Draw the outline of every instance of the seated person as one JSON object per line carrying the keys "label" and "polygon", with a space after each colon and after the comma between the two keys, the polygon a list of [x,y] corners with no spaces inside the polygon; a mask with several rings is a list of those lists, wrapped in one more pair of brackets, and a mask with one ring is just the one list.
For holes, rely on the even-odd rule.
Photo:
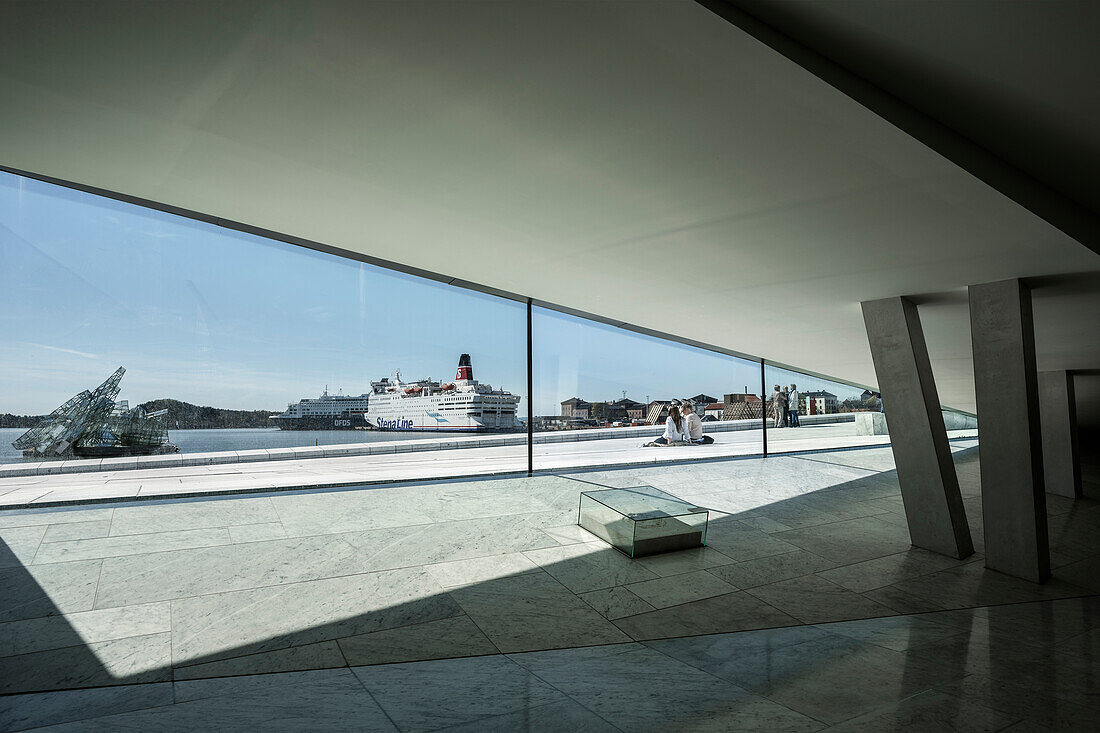
{"label": "seated person", "polygon": [[703,434],[703,427],[701,419],[695,411],[690,401],[682,401],[680,409],[685,427],[685,432],[688,436],[689,441],[693,444],[702,445],[712,444],[715,440],[710,436]]}
{"label": "seated person", "polygon": [[686,425],[679,408],[675,403],[669,406],[669,415],[666,421],[665,431],[663,435],[652,442],[644,444],[642,447],[663,447],[673,445],[685,445],[690,443],[685,429]]}

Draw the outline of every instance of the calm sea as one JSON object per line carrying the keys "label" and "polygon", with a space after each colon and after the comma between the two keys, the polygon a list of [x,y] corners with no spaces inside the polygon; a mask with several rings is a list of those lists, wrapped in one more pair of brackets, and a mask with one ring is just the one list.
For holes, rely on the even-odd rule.
{"label": "calm sea", "polygon": [[[198,430],[169,430],[169,438],[172,443],[180,447],[182,453],[291,447],[360,443],[428,438],[449,435],[445,433],[411,432],[380,432],[359,430],[343,431],[285,431],[276,429],[220,429]],[[11,443],[23,433],[25,429],[0,429],[0,463],[10,463],[23,460],[21,452],[12,447]]]}

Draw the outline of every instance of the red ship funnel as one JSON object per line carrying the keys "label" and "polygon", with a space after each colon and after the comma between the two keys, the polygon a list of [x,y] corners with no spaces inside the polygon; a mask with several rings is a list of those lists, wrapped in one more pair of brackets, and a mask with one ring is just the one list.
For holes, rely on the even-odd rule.
{"label": "red ship funnel", "polygon": [[456,380],[473,380],[473,375],[471,363],[469,354],[461,354],[456,375]]}

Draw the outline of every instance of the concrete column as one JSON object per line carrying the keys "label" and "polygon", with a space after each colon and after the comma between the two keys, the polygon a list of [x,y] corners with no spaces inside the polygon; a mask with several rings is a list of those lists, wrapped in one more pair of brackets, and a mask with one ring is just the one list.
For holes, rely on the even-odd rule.
{"label": "concrete column", "polygon": [[1082,483],[1073,375],[1066,370],[1038,372],[1038,386],[1041,421],[1045,492],[1076,499],[1082,497]]}
{"label": "concrete column", "polygon": [[1029,290],[1019,279],[969,286],[969,296],[978,424],[984,532],[985,536],[986,567],[1038,583],[1050,577],[1050,568],[1044,486],[1044,477],[1031,298]]}
{"label": "concrete column", "polygon": [[896,297],[862,303],[864,319],[886,415],[911,541],[915,546],[959,558],[973,554],[973,546],[948,441],[922,328],[916,306],[905,298]]}

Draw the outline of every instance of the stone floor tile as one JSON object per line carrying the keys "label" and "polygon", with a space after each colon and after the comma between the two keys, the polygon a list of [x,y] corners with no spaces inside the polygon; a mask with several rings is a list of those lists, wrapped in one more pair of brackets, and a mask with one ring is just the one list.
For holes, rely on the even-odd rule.
{"label": "stone floor tile", "polygon": [[468,616],[463,615],[450,618],[341,638],[337,642],[348,664],[354,666],[381,664],[496,654],[498,650]]}
{"label": "stone floor tile", "polygon": [[1054,570],[1053,574],[1055,578],[1089,590],[1095,593],[1100,593],[1100,556],[1095,556],[1069,563]]}
{"label": "stone floor tile", "polygon": [[214,727],[221,731],[252,731],[259,730],[292,733],[296,731],[357,731],[395,733],[397,729],[352,674],[346,669],[226,678],[175,683],[176,704],[91,719],[51,729],[68,733],[127,730],[144,731],[185,731],[208,730]]}
{"label": "stone floor tile", "polygon": [[864,517],[801,529],[796,529],[771,535],[785,542],[840,564],[846,564],[864,561],[908,550],[911,545],[908,531],[874,517]]}
{"label": "stone floor tile", "polygon": [[901,652],[917,646],[934,642],[962,633],[959,629],[938,623],[923,616],[900,616],[828,623],[821,624],[817,627],[827,632]]}
{"label": "stone floor tile", "polygon": [[814,505],[804,495],[795,498],[769,504],[747,513],[746,519],[757,518],[765,518],[779,524],[786,525],[788,529],[796,529],[816,526],[840,521],[847,518],[840,514],[833,513],[819,505]]}
{"label": "stone floor tile", "polygon": [[1015,718],[1024,719],[1046,730],[1100,730],[1100,709],[1095,704],[1061,699],[1049,693],[1044,686],[1037,687],[1025,686],[979,674],[975,674],[940,686],[939,690],[971,703],[978,704]]}
{"label": "stone floor tile", "polygon": [[797,547],[781,539],[778,533],[771,534],[747,527],[740,523],[727,520],[714,520],[708,528],[707,545],[736,561],[748,560],[795,551]]}
{"label": "stone floor tile", "polygon": [[656,574],[603,542],[595,542],[551,547],[528,551],[524,554],[574,593],[579,593],[657,578]]}
{"label": "stone floor tile", "polygon": [[171,680],[171,638],[169,633],[143,635],[0,658],[0,693],[4,694],[116,685],[122,683],[161,682]]}
{"label": "stone floor tile", "polygon": [[388,528],[341,535],[348,542],[358,549],[363,565],[370,570],[381,570],[454,561],[473,558],[513,553],[542,548],[559,547],[558,543],[542,530],[543,523],[560,523],[560,517],[554,512],[466,520],[411,527]]}
{"label": "stone floor tile", "polygon": [[[837,723],[868,712],[939,684],[949,679],[937,664],[924,659],[814,630],[822,636],[800,643],[769,647],[757,645],[757,654],[734,654],[724,659],[698,655],[692,663],[750,691],[760,694],[803,714],[828,723]],[[669,650],[684,655],[684,649],[670,643]]]}
{"label": "stone floor tile", "polygon": [[31,564],[47,530],[47,526],[39,525],[24,526],[0,528],[0,545],[4,546],[4,551],[0,553],[0,568],[18,565],[27,565]]}
{"label": "stone floor tile", "polygon": [[586,530],[575,524],[571,524],[558,527],[549,527],[542,529],[560,544],[565,545],[583,542],[592,542],[600,539]]}
{"label": "stone floor tile", "polygon": [[70,647],[122,638],[171,632],[169,603],[156,603],[99,610],[93,610],[0,623],[0,656],[10,656]]}
{"label": "stone floor tile", "polygon": [[603,733],[607,731],[618,731],[622,730],[572,700],[563,700],[487,718],[480,718],[472,722],[440,729],[440,733],[514,733],[519,730],[528,733]]}
{"label": "stone floor tile", "polygon": [[582,599],[606,618],[613,620],[654,610],[653,606],[633,593],[625,585],[578,594]]}
{"label": "stone floor tile", "polygon": [[747,589],[810,574],[833,567],[836,563],[803,550],[795,551],[712,568],[708,571],[739,589]]}
{"label": "stone floor tile", "polygon": [[338,668],[347,666],[347,662],[336,641],[326,641],[234,657],[195,664],[177,664],[173,670],[173,679],[177,681],[213,678]]}
{"label": "stone floor tile", "polygon": [[271,651],[460,615],[461,611],[454,602],[422,568],[370,573],[178,599],[172,602],[172,635],[173,657],[177,664],[203,662]]}
{"label": "stone floor tile", "polygon": [[134,685],[112,686],[41,693],[0,696],[0,730],[17,731],[82,720],[140,709],[171,705],[174,699],[171,682]]}
{"label": "stone floor tile", "polygon": [[701,547],[635,558],[635,562],[656,575],[664,577],[722,566],[735,562],[732,558],[711,547]]}
{"label": "stone floor tile", "polygon": [[693,572],[634,583],[624,586],[630,591],[656,608],[663,608],[721,595],[734,591],[738,589],[704,570],[698,570]]}
{"label": "stone floor tile", "polygon": [[912,547],[901,552],[821,571],[819,575],[850,590],[857,592],[865,592],[960,565],[980,559],[973,557],[960,560],[944,555]]}
{"label": "stone floor tile", "polygon": [[262,523],[232,526],[228,527],[232,543],[237,544],[287,538],[287,533],[281,522]]}
{"label": "stone floor tile", "polygon": [[111,525],[110,519],[77,522],[69,522],[49,525],[43,540],[45,542],[68,541],[106,537],[109,533]]}
{"label": "stone floor tile", "polygon": [[814,731],[823,727],[820,723],[641,645],[628,644],[584,649],[572,649],[511,655],[516,662],[601,717],[627,730],[695,730],[702,731],[765,730]]}
{"label": "stone floor tile", "polygon": [[180,598],[361,573],[366,570],[359,551],[340,536],[328,536],[296,538],[144,554],[105,560],[96,603],[98,608]]}
{"label": "stone floor tile", "polygon": [[808,575],[748,589],[746,592],[777,608],[804,623],[819,623],[852,619],[880,617],[895,614],[894,610],[815,575]]}
{"label": "stone floor tile", "polygon": [[395,496],[381,488],[355,491],[315,492],[272,496],[270,500],[277,513],[276,519],[281,521],[289,537],[364,531],[388,528],[431,524],[433,520],[418,508],[416,500],[421,492],[413,491],[404,496]]}
{"label": "stone floor tile", "polygon": [[280,520],[269,498],[223,498],[191,501],[124,506],[116,509],[112,521],[111,536],[154,533],[275,522]]}
{"label": "stone floor tile", "polygon": [[942,603],[935,599],[924,596],[918,596],[896,586],[886,586],[861,594],[867,598],[890,608],[897,613],[909,614],[942,611],[948,608],[948,604]]}
{"label": "stone floor tile", "polygon": [[793,617],[744,592],[735,592],[719,596],[619,619],[614,623],[634,640],[658,639],[699,634],[707,634],[790,625],[799,623]]}
{"label": "stone floor tile", "polygon": [[58,524],[73,522],[82,522],[110,520],[114,511],[113,507],[98,507],[83,506],[79,507],[57,507],[34,509],[7,510],[0,512],[0,527],[9,527]]}
{"label": "stone floor tile", "polygon": [[420,502],[417,508],[435,522],[443,522],[546,511],[550,506],[541,500],[536,495],[524,492],[508,492],[491,489],[474,489],[458,484],[459,490],[440,492]]}
{"label": "stone floor tile", "polygon": [[163,551],[189,549],[229,544],[231,540],[226,527],[220,527],[139,534],[43,543],[35,557],[35,564],[40,564],[99,558],[109,558]]}
{"label": "stone floor tile", "polygon": [[1081,658],[1085,660],[1100,661],[1100,628],[1093,628],[1087,631],[1056,643],[1056,647],[1063,653]]}
{"label": "stone floor tile", "polygon": [[767,533],[779,532],[793,529],[793,527],[764,514],[741,514],[737,516],[737,521],[750,528]]}
{"label": "stone floor tile", "polygon": [[539,565],[522,553],[501,554],[427,565],[427,569],[442,587],[449,588],[475,584],[489,580],[521,574],[540,571]]}
{"label": "stone floor tile", "polygon": [[973,562],[893,584],[892,587],[952,608],[962,608],[986,605],[1031,601],[1047,598],[1069,597],[1090,594],[1087,590],[1056,579],[1042,585],[1036,584],[987,569],[979,562]]}
{"label": "stone floor tile", "polygon": [[735,682],[746,679],[745,661],[766,658],[780,649],[815,640],[827,639],[830,635],[819,626],[791,626],[779,628],[672,638],[643,642],[647,647],[716,676]]}
{"label": "stone floor tile", "polygon": [[921,693],[839,724],[828,729],[837,733],[877,733],[884,730],[920,733],[938,731],[968,733],[995,733],[1018,721],[1018,718],[996,711],[972,701],[938,691],[926,691]]}
{"label": "stone floor tile", "polygon": [[402,732],[430,731],[566,700],[563,694],[525,670],[506,657],[498,656],[352,668],[353,672]]}
{"label": "stone floor tile", "polygon": [[20,565],[0,569],[0,586],[4,591],[0,596],[0,622],[90,610],[94,601],[103,561],[98,559],[24,567]]}
{"label": "stone floor tile", "polygon": [[481,584],[453,589],[449,592],[465,612],[501,651],[509,652],[629,641],[628,637],[579,598],[546,573],[536,573],[488,581]]}
{"label": "stone floor tile", "polygon": [[1053,652],[1041,646],[990,635],[978,629],[947,636],[941,639],[911,644],[906,652],[907,657],[924,659],[941,667],[945,673],[945,680],[957,679],[970,674],[982,674],[996,676],[1011,676],[1022,672],[1026,666],[1049,671],[1054,663]]}

